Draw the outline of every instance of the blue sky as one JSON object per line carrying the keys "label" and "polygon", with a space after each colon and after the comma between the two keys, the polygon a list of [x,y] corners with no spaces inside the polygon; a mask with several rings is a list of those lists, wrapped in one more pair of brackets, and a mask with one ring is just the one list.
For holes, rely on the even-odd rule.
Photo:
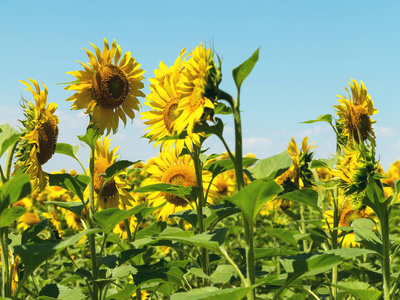
{"label": "blue sky", "polygon": [[[334,114],[333,105],[338,104],[335,95],[343,94],[350,78],[364,82],[379,112],[374,116],[378,155],[385,170],[400,157],[400,130],[398,124],[399,97],[397,91],[400,81],[400,4],[396,1],[172,1],[10,1],[0,0],[0,63],[3,76],[0,81],[0,123],[8,122],[16,128],[23,115],[19,104],[22,96],[32,99],[19,81],[31,78],[45,83],[49,90],[48,101],[58,103],[57,114],[60,120],[59,142],[82,146],[78,155],[85,164],[88,158],[88,149],[75,137],[84,133],[88,120],[81,111],[70,111],[71,104],[65,101],[72,93],[65,90],[59,83],[73,81],[73,77],[65,72],[81,69],[77,61],[88,61],[83,48],[92,49],[89,43],[94,43],[102,49],[104,37],[111,42],[115,38],[123,52],[130,51],[145,71],[145,94],[149,93],[147,78],[154,77],[154,70],[162,60],[168,65],[172,64],[183,48],[190,50],[201,42],[211,43],[222,60],[223,80],[220,87],[235,96],[236,91],[230,71],[241,63],[260,47],[260,58],[252,73],[244,83],[242,89],[241,104],[245,153],[251,152],[262,158],[283,152],[292,136],[300,143],[305,135],[317,146],[316,156],[326,158],[335,151],[335,136],[327,124],[299,124],[323,114]],[[157,154],[158,150],[141,137],[145,127],[138,117],[114,136],[113,146],[119,145],[121,158],[131,160],[145,160]],[[80,168],[72,159],[56,154],[44,167],[45,171]],[[224,117],[226,138],[233,147],[233,130],[231,116]],[[206,142],[210,154],[224,151],[223,146],[215,139]]]}

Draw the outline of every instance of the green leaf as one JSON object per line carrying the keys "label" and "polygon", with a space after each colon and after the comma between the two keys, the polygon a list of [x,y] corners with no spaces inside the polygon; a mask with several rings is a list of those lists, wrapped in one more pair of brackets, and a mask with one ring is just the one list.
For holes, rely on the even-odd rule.
{"label": "green leaf", "polygon": [[214,109],[214,114],[221,114],[223,115],[232,114],[232,108],[221,102],[217,102],[217,104]]}
{"label": "green leaf", "polygon": [[362,300],[377,300],[381,298],[382,292],[375,289],[365,282],[343,282],[341,283],[335,284],[331,284],[332,287],[336,287],[342,290],[347,292],[353,296],[357,299]]}
{"label": "green leaf", "polygon": [[376,223],[372,219],[366,218],[360,218],[353,221],[350,226],[354,228],[355,240],[356,242],[360,242],[369,248],[374,250],[378,252],[378,253],[382,253],[383,249],[383,245],[381,240],[376,234],[373,230],[376,226]]}
{"label": "green leaf", "polygon": [[237,206],[244,214],[249,221],[253,223],[261,209],[267,202],[271,200],[278,194],[283,191],[283,188],[277,184],[273,179],[263,179],[258,179],[252,182],[247,186],[241,190],[237,193],[230,197],[225,199],[231,202]]}
{"label": "green leaf", "polygon": [[232,276],[236,276],[237,273],[236,272],[234,268],[230,265],[224,264],[219,264],[213,274],[210,276],[214,283],[224,283],[228,282],[231,278]]}
{"label": "green leaf", "polygon": [[271,257],[284,256],[294,255],[298,253],[295,251],[284,248],[256,248],[255,247],[254,252],[255,259],[259,259]]}
{"label": "green leaf", "polygon": [[173,294],[170,299],[173,300],[184,300],[188,299],[193,300],[212,300],[216,299],[221,300],[238,300],[242,299],[255,288],[253,287],[247,287],[229,288],[219,289],[215,287],[205,287],[203,288],[193,289],[188,292],[184,292],[178,293]]}
{"label": "green leaf", "polygon": [[[227,159],[223,159],[215,161],[209,164],[204,166],[204,169],[209,171],[212,172],[213,177],[214,177],[226,171],[234,169],[234,165],[231,159]],[[246,157],[243,157],[243,167],[246,167],[255,163],[258,159]]]}
{"label": "green leaf", "polygon": [[141,230],[136,232],[136,236],[135,234],[136,239],[142,239],[148,237],[152,237],[160,233],[167,227],[167,223],[165,222],[160,221],[155,223],[154,223],[151,225],[146,227]]}
{"label": "green leaf", "polygon": [[18,131],[13,128],[7,123],[6,123],[0,126],[0,157],[6,152],[8,148],[14,144],[18,140],[22,133]]}
{"label": "green leaf", "polygon": [[281,153],[265,159],[259,161],[253,168],[249,170],[252,175],[255,179],[263,178],[267,177],[268,178],[274,179],[282,174],[289,168],[292,166],[292,158],[289,154],[287,150]]}
{"label": "green leaf", "polygon": [[95,147],[95,144],[97,140],[101,135],[98,131],[98,128],[95,128],[95,125],[89,125],[85,134],[86,135],[78,135],[78,139],[85,143],[92,149]]}
{"label": "green leaf", "polygon": [[[135,290],[137,289],[136,285],[132,284],[126,284],[122,290],[117,293],[109,295],[106,299],[109,300],[131,300]],[[109,292],[108,294],[110,294]]]}
{"label": "green leaf", "polygon": [[142,209],[137,213],[135,215],[136,218],[138,223],[142,222],[146,217],[150,215],[155,211],[164,206],[166,203],[161,204],[160,206],[154,207],[147,207],[147,202],[143,202],[145,203],[140,204],[134,207],[141,207]]}
{"label": "green leaf", "polygon": [[327,122],[332,125],[332,116],[329,114],[324,114],[326,115],[321,115],[316,118],[315,120],[311,120],[303,122],[302,123],[310,124],[311,123],[320,122],[322,121]]}
{"label": "green leaf", "polygon": [[116,267],[118,268],[113,269],[112,274],[112,278],[119,278],[126,277],[130,275],[133,275],[137,273],[137,269],[135,267],[128,265],[124,265],[120,266]]}
{"label": "green leaf", "polygon": [[31,240],[35,237],[43,230],[48,226],[48,219],[45,219],[39,223],[29,227],[22,233],[21,240],[21,244],[23,245],[27,243],[27,242]]}
{"label": "green leaf", "polygon": [[52,186],[58,186],[63,188],[73,193],[79,197],[83,202],[84,197],[83,193],[90,181],[90,177],[85,175],[81,175],[71,176],[73,175],[66,173],[62,173],[64,174],[49,174],[49,185]]}
{"label": "green leaf", "polygon": [[183,198],[188,195],[190,195],[192,191],[192,187],[187,187],[165,183],[156,183],[158,184],[154,184],[140,187],[132,191],[134,192],[141,193],[145,193],[157,191],[166,192],[176,195]]}
{"label": "green leaf", "polygon": [[55,153],[63,154],[71,157],[75,159],[77,159],[77,153],[79,149],[79,147],[78,145],[74,146],[71,145],[66,143],[57,143],[56,146]]}
{"label": "green leaf", "polygon": [[293,201],[302,203],[310,206],[313,208],[318,209],[318,192],[312,189],[302,189],[295,191],[291,192],[281,195],[279,195],[279,199],[280,198]]}
{"label": "green leaf", "polygon": [[110,178],[110,179],[112,178],[124,170],[132,165],[137,163],[141,161],[140,160],[133,162],[126,160],[121,160],[116,162],[106,169],[106,175],[105,177],[106,179]]}
{"label": "green leaf", "polygon": [[118,208],[111,208],[105,209],[96,213],[95,213],[93,217],[98,224],[103,228],[105,233],[108,234],[112,231],[114,227],[122,221],[129,218],[130,217],[139,211],[142,207],[135,207],[129,210],[121,210]]}
{"label": "green leaf", "polygon": [[294,237],[300,233],[297,231],[287,229],[277,228],[273,228],[271,229],[264,229],[263,231],[267,234],[275,237],[296,247],[297,245],[297,239]]}
{"label": "green leaf", "polygon": [[232,73],[233,77],[234,80],[238,90],[240,90],[242,83],[251,72],[253,68],[257,62],[259,57],[259,47],[252,55],[252,56],[240,65],[234,69],[233,69]]}
{"label": "green leaf", "polygon": [[67,202],[49,201],[45,201],[46,204],[51,204],[60,207],[64,208],[74,213],[81,219],[82,219],[82,212],[85,207],[87,203],[86,201],[85,205],[80,202]]}
{"label": "green leaf", "polygon": [[19,206],[15,207],[6,208],[1,212],[0,217],[0,228],[2,228],[8,226],[21,217],[25,212],[27,208],[26,207],[22,207]]}
{"label": "green leaf", "polygon": [[330,169],[334,166],[336,159],[334,156],[333,158],[329,159],[316,159],[312,160],[310,168],[314,169],[319,168],[326,168]]}
{"label": "green leaf", "polygon": [[219,246],[223,244],[227,230],[227,228],[221,228],[210,232],[205,232],[201,234],[198,234],[188,238],[187,237],[173,236],[167,236],[163,235],[158,237],[159,240],[168,240],[182,243],[198,247],[203,248],[217,252],[219,251]]}
{"label": "green leaf", "polygon": [[19,200],[27,196],[31,193],[31,188],[29,175],[21,173],[14,176],[0,187],[0,213],[7,207],[12,205]]}
{"label": "green leaf", "polygon": [[[194,227],[196,227],[198,222],[197,210],[196,209],[193,209],[189,210],[185,210],[174,213],[169,216],[169,218],[180,218],[191,224]],[[202,212],[203,212],[203,219],[204,219],[211,216],[212,212],[209,208],[205,207]]]}
{"label": "green leaf", "polygon": [[14,249],[15,251],[20,257],[25,266],[25,270],[22,281],[26,280],[42,263],[54,255],[59,253],[68,247],[77,243],[83,236],[100,232],[102,231],[99,229],[89,229],[89,230],[76,234],[58,243],[54,243],[32,244],[15,246]]}

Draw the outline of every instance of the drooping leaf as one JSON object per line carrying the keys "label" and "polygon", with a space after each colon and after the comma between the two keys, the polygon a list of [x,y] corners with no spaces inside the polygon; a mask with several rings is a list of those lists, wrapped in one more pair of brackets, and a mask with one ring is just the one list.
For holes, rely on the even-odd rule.
{"label": "drooping leaf", "polygon": [[283,188],[277,184],[273,179],[258,179],[252,182],[247,186],[232,196],[225,199],[236,205],[244,214],[250,222],[254,222],[254,221],[262,207],[269,201],[275,197],[278,194],[283,191]]}
{"label": "drooping leaf", "polygon": [[63,188],[73,193],[77,196],[83,201],[84,199],[83,193],[90,181],[90,177],[85,175],[81,175],[71,176],[73,175],[66,173],[62,173],[64,174],[49,174],[49,185],[52,186],[58,186]]}
{"label": "drooping leaf", "polygon": [[27,208],[26,207],[22,207],[19,206],[15,207],[5,208],[0,214],[0,228],[2,228],[8,226],[21,217],[25,212]]}
{"label": "drooping leaf", "polygon": [[233,69],[232,73],[233,77],[234,80],[238,90],[240,90],[242,83],[251,72],[253,68],[257,62],[259,57],[259,51],[260,47],[252,54],[253,55],[240,65],[234,69]]}
{"label": "drooping leaf", "polygon": [[57,143],[56,146],[55,153],[63,154],[71,157],[79,161],[77,157],[78,149],[79,151],[79,147],[78,145],[74,146],[71,145],[66,143]]}
{"label": "drooping leaf", "polygon": [[315,209],[318,209],[318,194],[315,190],[311,189],[303,189],[299,190],[283,194],[284,195],[279,195],[279,199],[280,198],[297,202],[305,204]]}
{"label": "drooping leaf", "polygon": [[253,168],[249,170],[252,175],[255,179],[264,178],[269,178],[274,179],[284,173],[287,169],[291,167],[292,163],[292,159],[287,150],[279,154],[270,157],[265,159],[259,160]]}
{"label": "drooping leaf", "polygon": [[112,231],[114,227],[122,221],[129,218],[130,217],[139,211],[140,211],[141,207],[137,208],[138,207],[135,207],[129,210],[122,210],[118,208],[110,208],[102,210],[96,213],[95,213],[93,217],[98,224],[103,228],[105,233],[108,234]]}
{"label": "drooping leaf", "polygon": [[22,133],[18,131],[13,128],[7,123],[0,125],[0,157],[6,152],[9,147],[16,143],[19,138],[21,134]]}
{"label": "drooping leaf", "polygon": [[212,300],[216,299],[221,300],[238,300],[242,299],[255,288],[253,287],[245,287],[231,288],[219,289],[215,287],[205,287],[203,288],[193,289],[188,292],[182,292],[176,293],[171,296],[171,300],[184,300],[188,299],[193,300]]}

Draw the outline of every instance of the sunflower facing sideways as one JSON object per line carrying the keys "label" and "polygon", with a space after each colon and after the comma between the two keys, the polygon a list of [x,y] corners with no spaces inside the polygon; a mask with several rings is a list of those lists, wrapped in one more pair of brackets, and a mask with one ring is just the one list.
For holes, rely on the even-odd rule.
{"label": "sunflower facing sideways", "polygon": [[369,94],[367,94],[367,89],[361,80],[361,87],[356,80],[351,79],[352,83],[349,83],[351,90],[351,95],[347,87],[345,88],[348,94],[348,100],[345,96],[337,95],[339,104],[334,106],[339,117],[338,123],[342,130],[341,135],[344,136],[347,141],[347,145],[352,145],[354,140],[355,144],[371,139],[375,144],[375,135],[372,126],[376,121],[372,120],[370,117],[378,112],[376,108],[374,108],[374,104]]}
{"label": "sunflower facing sideways", "polygon": [[108,135],[112,129],[114,134],[118,129],[119,119],[121,119],[126,126],[127,116],[132,120],[135,116],[134,110],[139,111],[139,102],[137,98],[145,96],[141,90],[144,86],[142,82],[144,72],[128,51],[121,59],[121,49],[114,39],[110,50],[108,42],[104,38],[104,48],[101,53],[97,46],[91,44],[95,50],[95,55],[90,50],[85,49],[90,61],[90,65],[80,62],[85,71],[66,72],[76,77],[77,81],[70,84],[64,89],[78,91],[66,100],[75,102],[71,105],[73,110],[86,109],[85,113],[92,116],[91,121],[97,124],[101,133],[106,129]]}
{"label": "sunflower facing sideways", "polygon": [[148,119],[144,123],[151,126],[147,127],[150,142],[155,141],[155,146],[161,143],[161,150],[169,150],[174,144],[176,150],[180,153],[185,145],[192,151],[192,139],[195,144],[200,144],[200,134],[193,134],[192,137],[187,136],[182,139],[165,139],[175,135],[176,131],[174,125],[175,120],[182,114],[177,110],[181,95],[177,90],[179,82],[184,77],[181,76],[182,70],[182,61],[185,50],[183,49],[173,65],[169,68],[161,61],[159,68],[155,69],[155,78],[149,78],[151,93],[147,96],[145,104],[151,108],[151,111],[142,112],[142,119]]}
{"label": "sunflower facing sideways", "polygon": [[218,86],[221,80],[221,73],[220,66],[217,68],[214,58],[214,53],[208,48],[201,44],[193,50],[188,60],[183,62],[182,77],[178,85],[178,92],[182,95],[178,105],[178,110],[179,116],[173,124],[179,134],[186,129],[189,136],[193,137],[194,126],[198,123],[208,119],[212,118],[218,91]]}
{"label": "sunflower facing sideways", "polygon": [[[142,185],[148,185],[160,183],[166,183],[176,185],[181,185],[185,187],[196,187],[197,185],[194,163],[190,155],[186,155],[178,156],[174,148],[169,151],[160,152],[158,157],[154,159],[155,164],[148,167],[149,178],[144,181]],[[170,193],[157,191],[149,193],[147,198],[152,206],[155,207],[166,204],[157,211],[156,210],[157,218],[166,221],[171,214],[184,210],[195,209],[196,204],[188,199],[185,199]],[[206,192],[212,177],[211,172],[203,170],[202,176],[203,182],[203,188]],[[210,204],[214,203],[210,195],[216,196],[217,192],[217,188],[212,184],[210,188],[207,201]]]}
{"label": "sunflower facing sideways", "polygon": [[58,118],[54,113],[58,105],[50,102],[47,107],[47,98],[48,92],[47,88],[43,83],[44,91],[41,91],[38,83],[34,79],[29,79],[34,88],[27,82],[21,81],[32,94],[35,100],[35,105],[24,99],[22,106],[24,110],[25,120],[21,121],[23,126],[22,131],[22,136],[19,142],[16,154],[17,160],[16,165],[16,169],[20,169],[30,176],[33,193],[35,195],[44,190],[47,183],[47,175],[43,172],[42,167],[54,154],[58,135]]}
{"label": "sunflower facing sideways", "polygon": [[105,180],[103,176],[106,172],[107,168],[113,164],[119,156],[116,153],[119,147],[109,150],[111,141],[106,135],[102,142],[100,137],[96,142],[95,149],[94,176],[94,190],[98,196],[100,192],[99,203],[99,209],[103,209],[117,207],[125,205],[132,206],[131,201],[135,201],[133,197],[128,190],[131,186],[120,176],[125,172],[122,172],[115,176],[104,185]]}

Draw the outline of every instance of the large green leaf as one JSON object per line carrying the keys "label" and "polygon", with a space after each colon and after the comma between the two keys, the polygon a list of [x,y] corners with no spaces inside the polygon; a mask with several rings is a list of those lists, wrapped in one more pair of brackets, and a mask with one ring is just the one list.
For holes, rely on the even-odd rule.
{"label": "large green leaf", "polygon": [[216,299],[221,300],[238,300],[242,299],[255,288],[253,287],[247,287],[229,288],[219,289],[215,287],[205,287],[203,288],[193,289],[188,292],[175,293],[171,296],[171,300],[184,300],[188,299],[193,300],[212,300]]}
{"label": "large green leaf", "polygon": [[78,139],[85,143],[92,149],[95,147],[95,144],[97,140],[101,135],[98,131],[98,129],[97,127],[96,129],[94,124],[90,125],[89,125],[86,131],[85,135],[78,135]]}
{"label": "large green leaf", "polygon": [[129,210],[121,210],[118,208],[111,208],[102,210],[96,213],[95,213],[93,217],[98,224],[103,228],[105,233],[108,234],[112,231],[114,227],[122,221],[128,218],[137,213],[142,209],[144,208],[141,207],[135,207]]}
{"label": "large green leaf", "polygon": [[234,80],[238,90],[240,90],[242,83],[251,72],[253,68],[257,62],[259,57],[259,51],[260,47],[252,54],[253,55],[240,65],[234,69],[233,69],[232,73],[233,77]]}
{"label": "large green leaf", "polygon": [[138,288],[133,284],[126,284],[122,290],[116,293],[110,295],[110,293],[108,293],[107,300],[131,300],[134,293],[134,291]]}
{"label": "large green leaf", "polygon": [[86,205],[86,202],[85,205],[81,202],[68,202],[50,201],[46,201],[45,203],[47,204],[51,204],[56,206],[64,208],[72,212],[77,215],[81,220],[82,218],[82,212]]}
{"label": "large green leaf", "polygon": [[325,122],[329,122],[327,123],[332,124],[332,116],[329,114],[324,114],[326,115],[321,115],[316,118],[315,120],[311,120],[303,122],[301,123],[306,123],[306,124],[318,122],[324,121]]}
{"label": "large green leaf", "polygon": [[[223,172],[234,169],[235,167],[231,159],[221,159],[213,162],[209,164],[204,166],[204,169],[209,171],[212,172],[213,176],[214,177]],[[258,159],[247,157],[243,157],[242,159],[243,167],[246,167],[255,163]]]}
{"label": "large green leaf", "polygon": [[225,199],[236,205],[244,214],[249,221],[253,222],[261,209],[266,203],[272,199],[278,194],[283,191],[283,188],[277,184],[273,179],[258,179],[252,182],[247,186],[232,196]]}
{"label": "large green leaf", "polygon": [[279,199],[280,198],[293,201],[302,203],[310,206],[318,210],[318,194],[315,190],[311,189],[302,189],[295,191],[291,192],[281,195],[279,195]]}
{"label": "large green leaf", "polygon": [[155,235],[159,234],[164,230],[166,229],[168,223],[160,221],[155,223],[154,223],[149,226],[146,227],[135,233],[135,238],[137,239],[141,239],[149,237],[153,237]]}
{"label": "large green leaf", "polygon": [[341,283],[335,284],[331,284],[331,286],[339,288],[339,289],[347,292],[359,300],[377,300],[381,298],[382,292],[375,289],[365,282],[343,282]]}
{"label": "large green leaf", "polygon": [[12,205],[19,200],[27,196],[31,193],[31,188],[29,175],[21,173],[14,176],[0,187],[0,213],[7,207]]}
{"label": "large green leaf", "polygon": [[69,156],[73,158],[79,162],[77,155],[79,148],[79,146],[78,145],[74,146],[71,145],[66,143],[57,143],[56,146],[55,153],[63,154]]}
{"label": "large green leaf", "polygon": [[292,163],[292,159],[287,150],[281,153],[259,161],[257,163],[253,168],[249,170],[252,175],[255,179],[263,178],[267,177],[268,178],[274,179],[283,173],[289,168],[291,167]]}
{"label": "large green leaf", "polygon": [[180,197],[184,197],[191,194],[192,189],[191,187],[187,187],[169,184],[167,183],[158,183],[156,184],[148,185],[140,187],[134,190],[133,192],[142,193],[155,192],[153,191],[167,192],[176,195]]}
{"label": "large green leaf", "polygon": [[14,144],[19,138],[21,134],[22,133],[18,131],[13,128],[7,123],[0,125],[0,157],[6,152],[8,148]]}
{"label": "large green leaf", "polygon": [[81,291],[80,289],[76,288],[71,288],[58,284],[49,284],[45,286],[44,286],[39,293],[39,297],[36,299],[43,300],[55,299],[72,300],[78,300],[85,299],[86,297]]}
{"label": "large green leaf", "polygon": [[140,160],[133,162],[126,160],[121,160],[116,162],[106,169],[106,174],[105,178],[108,179],[108,178],[112,178],[124,170],[132,165],[137,163],[141,161]]}
{"label": "large green leaf", "polygon": [[19,206],[15,207],[5,208],[0,214],[0,228],[8,226],[21,217],[25,212],[27,208],[26,207],[22,207]]}
{"label": "large green leaf", "polygon": [[29,227],[22,233],[21,240],[21,244],[23,245],[27,243],[27,242],[31,240],[35,237],[43,230],[48,226],[49,219],[44,219],[39,223]]}
{"label": "large green leaf", "polygon": [[52,186],[58,186],[63,188],[73,193],[79,197],[83,202],[84,197],[83,193],[90,181],[90,177],[85,175],[81,175],[71,176],[73,175],[66,173],[62,173],[64,174],[49,174],[49,185]]}

